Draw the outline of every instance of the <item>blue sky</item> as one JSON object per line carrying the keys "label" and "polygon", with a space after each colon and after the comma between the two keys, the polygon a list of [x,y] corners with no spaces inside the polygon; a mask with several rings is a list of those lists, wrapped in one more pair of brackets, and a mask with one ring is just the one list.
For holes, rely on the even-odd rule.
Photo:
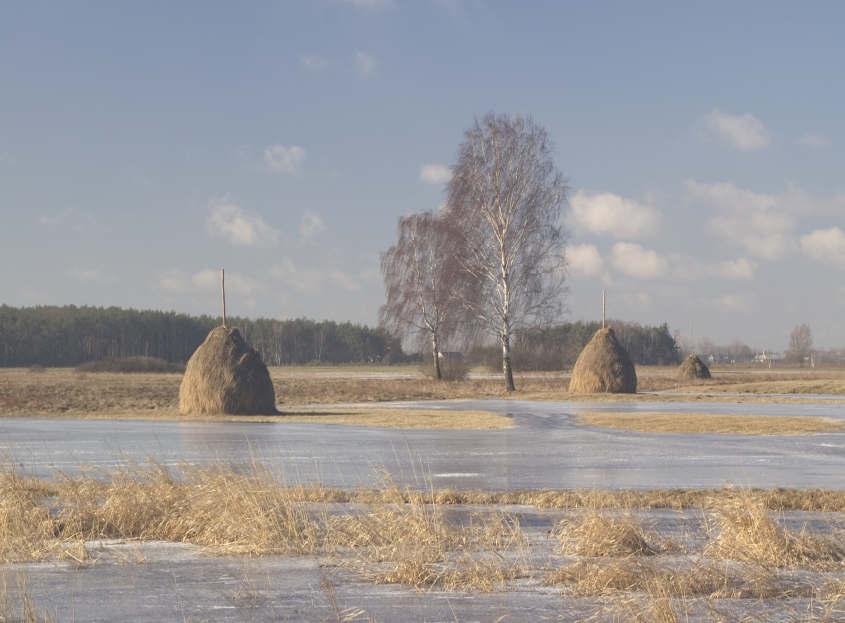
{"label": "blue sky", "polygon": [[570,234],[569,314],[572,319],[596,317],[601,288],[608,288],[611,315],[640,322],[667,322],[677,330],[722,341],[740,338],[758,347],[783,348],[793,325],[809,321],[820,346],[845,346],[845,157],[845,88],[841,31],[845,9],[840,3],[669,3],[316,0],[309,2],[0,3],[0,302],[16,305],[73,303],[216,312],[215,268],[227,267],[233,313],[279,317],[306,316],[373,322],[382,299],[378,254],[391,244],[399,215],[438,207],[463,130],[486,111],[530,114],[547,127],[556,145],[557,161],[573,189],[564,219]]}

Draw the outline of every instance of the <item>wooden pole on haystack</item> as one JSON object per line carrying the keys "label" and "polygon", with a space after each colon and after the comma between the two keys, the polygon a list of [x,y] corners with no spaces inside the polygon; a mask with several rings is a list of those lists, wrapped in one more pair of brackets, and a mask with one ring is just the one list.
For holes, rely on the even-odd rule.
{"label": "wooden pole on haystack", "polygon": [[225,285],[225,269],[221,269],[221,283],[222,305],[222,324],[225,329],[227,327],[226,314],[226,308]]}
{"label": "wooden pole on haystack", "polygon": [[606,328],[606,290],[602,289],[602,311],[601,315],[602,321],[602,329]]}

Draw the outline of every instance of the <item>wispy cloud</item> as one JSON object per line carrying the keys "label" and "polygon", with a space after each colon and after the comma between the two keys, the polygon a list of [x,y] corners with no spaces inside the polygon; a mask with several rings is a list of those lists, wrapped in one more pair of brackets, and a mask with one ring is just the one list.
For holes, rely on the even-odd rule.
{"label": "wispy cloud", "polygon": [[832,143],[831,139],[824,135],[813,133],[805,133],[797,139],[797,143],[802,146],[815,149],[819,149],[829,147]]}
{"label": "wispy cloud", "polygon": [[361,77],[368,78],[375,74],[377,67],[377,61],[375,57],[369,53],[357,49],[354,56],[354,59],[356,70]]}
{"label": "wispy cloud", "polygon": [[84,284],[105,284],[113,281],[102,267],[75,267],[66,270],[66,275],[77,282]]}
{"label": "wispy cloud", "polygon": [[356,292],[362,290],[365,284],[373,280],[369,271],[354,272],[332,268],[319,268],[311,266],[301,266],[288,257],[284,257],[271,268],[270,272],[271,278],[284,287],[302,292],[315,293],[327,288],[335,288],[349,292]]}
{"label": "wispy cloud", "polygon": [[686,183],[687,197],[693,202],[715,211],[716,215],[709,219],[709,225],[712,231],[725,240],[741,245],[750,256],[767,260],[779,259],[795,247],[793,235],[794,219],[778,197],[741,188],[729,182],[704,183],[689,179]]}
{"label": "wispy cloud", "polygon": [[326,226],[321,216],[318,214],[311,211],[306,211],[303,215],[300,223],[299,230],[300,235],[303,240],[308,241],[312,239],[325,230]]}
{"label": "wispy cloud", "polygon": [[340,1],[357,9],[369,11],[378,11],[390,8],[394,6],[394,0],[340,0]]}
{"label": "wispy cloud", "polygon": [[423,165],[420,170],[419,177],[420,180],[426,183],[436,185],[441,185],[450,181],[452,176],[452,170],[447,166],[442,164],[433,163]]}
{"label": "wispy cloud", "polygon": [[329,64],[327,59],[318,55],[302,55],[299,60],[302,67],[311,71],[321,71],[327,68]]}
{"label": "wispy cloud", "polygon": [[[219,269],[205,268],[192,273],[179,269],[172,269],[160,274],[157,280],[157,284],[160,289],[170,294],[181,295],[197,295],[205,293],[209,294],[219,292],[221,277]],[[256,295],[265,289],[263,285],[251,277],[236,271],[226,270],[226,292],[237,296],[239,302],[251,308],[256,305]]]}
{"label": "wispy cloud", "polygon": [[748,314],[752,312],[754,308],[756,299],[753,294],[728,293],[715,297],[710,303],[719,310],[723,312]]}
{"label": "wispy cloud", "polygon": [[265,163],[272,171],[287,174],[295,174],[300,172],[302,164],[306,156],[306,152],[302,147],[295,145],[287,146],[279,144],[273,144],[264,149],[264,159]]}
{"label": "wispy cloud", "polygon": [[66,208],[51,214],[44,214],[38,217],[39,224],[46,227],[67,229],[71,231],[79,233],[90,229],[96,227],[97,222],[93,215],[87,212],[73,208]]}
{"label": "wispy cloud", "polygon": [[214,199],[209,204],[210,213],[206,223],[208,232],[214,237],[221,238],[233,245],[240,246],[267,246],[277,244],[279,236],[279,232],[264,221],[260,216],[248,213],[242,209],[240,205],[226,199]]}
{"label": "wispy cloud", "polygon": [[770,134],[761,120],[749,113],[738,115],[731,114],[715,109],[702,118],[704,130],[712,137],[725,144],[741,151],[753,151],[765,148],[770,144]]}

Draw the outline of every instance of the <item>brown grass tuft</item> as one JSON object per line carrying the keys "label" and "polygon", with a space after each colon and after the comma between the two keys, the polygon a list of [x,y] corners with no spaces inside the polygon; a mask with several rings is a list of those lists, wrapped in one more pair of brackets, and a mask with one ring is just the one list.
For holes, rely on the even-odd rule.
{"label": "brown grass tuft", "polygon": [[845,561],[845,548],[842,544],[821,536],[811,535],[804,532],[794,533],[780,526],[760,501],[741,496],[736,498],[723,501],[713,509],[716,534],[705,551],[709,556],[775,567],[809,566],[823,566]]}
{"label": "brown grass tuft", "polygon": [[751,598],[768,599],[810,594],[811,588],[782,579],[775,573],[759,567],[732,567],[725,564],[696,560],[683,560],[661,561],[633,557],[614,560],[580,560],[552,571],[544,578],[547,585],[563,585],[568,593],[578,596],[597,596],[636,592],[664,598],[684,598],[699,597],[739,599]]}
{"label": "brown grass tuft", "polygon": [[676,412],[610,412],[593,411],[578,414],[578,422],[583,425],[637,432],[754,435],[794,435],[836,432],[845,432],[845,423],[831,418],[816,416],[773,416]]}
{"label": "brown grass tuft", "polygon": [[556,527],[553,533],[560,543],[562,553],[569,555],[593,557],[626,557],[634,555],[649,556],[664,550],[669,546],[666,542],[661,543],[657,534],[647,533],[637,521],[629,515],[612,515],[594,511],[573,519],[563,519]]}

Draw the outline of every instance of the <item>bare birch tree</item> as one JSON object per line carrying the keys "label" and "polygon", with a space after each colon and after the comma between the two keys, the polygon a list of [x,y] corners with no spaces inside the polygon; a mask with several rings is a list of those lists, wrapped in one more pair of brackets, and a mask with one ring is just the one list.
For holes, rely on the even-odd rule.
{"label": "bare birch tree", "polygon": [[460,301],[462,275],[454,256],[456,233],[450,224],[430,211],[400,218],[398,228],[398,240],[380,259],[386,294],[386,302],[380,310],[380,323],[392,334],[404,338],[412,336],[424,338],[430,345],[433,362],[433,372],[436,379],[441,380],[440,356],[444,341],[454,334],[458,327],[458,317],[461,311]]}
{"label": "bare birch tree", "polygon": [[564,238],[560,225],[561,210],[566,200],[566,185],[553,160],[551,143],[546,130],[530,118],[496,115],[489,113],[466,132],[448,188],[446,217],[459,234],[458,262],[462,270],[478,284],[482,294],[463,300],[464,305],[474,318],[499,339],[502,350],[502,365],[507,391],[515,390],[511,360],[511,344],[513,333],[527,326],[539,324],[559,315],[562,310],[564,289]]}

